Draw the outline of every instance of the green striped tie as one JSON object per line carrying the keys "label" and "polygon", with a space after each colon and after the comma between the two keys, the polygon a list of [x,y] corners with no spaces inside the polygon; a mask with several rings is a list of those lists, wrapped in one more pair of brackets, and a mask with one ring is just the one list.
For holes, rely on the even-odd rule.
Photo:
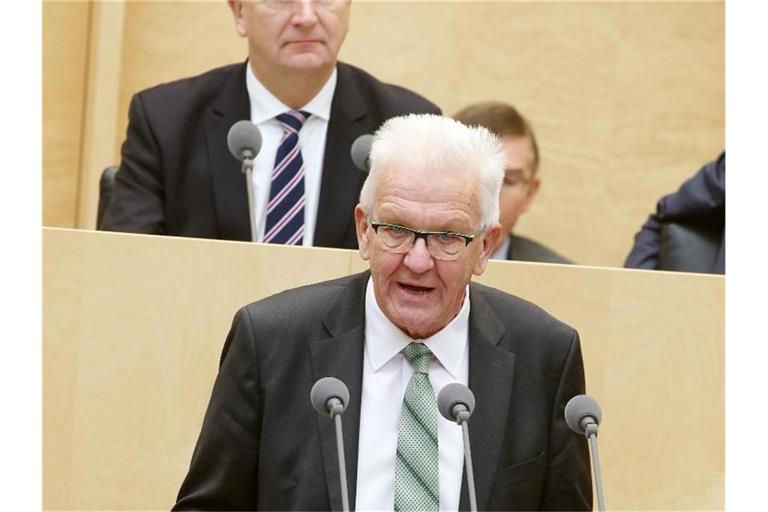
{"label": "green striped tie", "polygon": [[428,371],[432,358],[432,352],[422,343],[412,343],[403,349],[402,353],[412,366],[414,371],[405,393],[400,416],[395,477],[395,492],[394,507],[395,511],[439,511],[439,469],[438,454],[437,409],[435,395],[428,376]]}

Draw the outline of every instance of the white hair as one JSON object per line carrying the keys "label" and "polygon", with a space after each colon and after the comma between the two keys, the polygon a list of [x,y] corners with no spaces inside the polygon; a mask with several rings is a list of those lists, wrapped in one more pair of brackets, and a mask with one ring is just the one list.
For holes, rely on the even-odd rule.
{"label": "white hair", "polygon": [[370,173],[361,190],[360,201],[363,210],[370,214],[373,208],[375,193],[383,171],[405,165],[417,165],[425,173],[425,180],[439,179],[447,173],[460,174],[473,173],[477,179],[480,211],[481,230],[486,230],[499,221],[499,192],[504,175],[505,159],[499,139],[485,128],[478,126],[468,127],[451,118],[429,114],[412,114],[406,116],[391,118],[376,132],[370,152]]}

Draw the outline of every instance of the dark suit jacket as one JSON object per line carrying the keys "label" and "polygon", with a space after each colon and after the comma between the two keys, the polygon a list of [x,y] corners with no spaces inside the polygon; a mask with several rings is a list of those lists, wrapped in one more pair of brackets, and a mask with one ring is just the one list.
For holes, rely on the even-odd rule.
{"label": "dark suit jacket", "polygon": [[[245,82],[246,63],[241,63],[212,70],[204,74],[151,88],[135,95],[131,101],[127,136],[122,148],[122,161],[117,175],[113,197],[103,219],[102,230],[237,240],[250,240],[247,191],[240,165],[228,151],[226,140],[229,128],[238,120],[250,119],[250,104]],[[439,109],[427,100],[403,88],[382,83],[360,69],[339,62],[337,84],[333,98],[327,134],[314,243],[318,246],[352,248],[357,246],[352,213],[365,177],[353,164],[350,157],[351,144],[360,135],[373,132],[388,118],[409,113],[440,113]]]}
{"label": "dark suit jacket", "polygon": [[658,269],[662,238],[662,223],[669,222],[702,223],[721,231],[720,243],[711,268],[704,271],[721,274],[725,273],[725,151],[716,160],[707,164],[680,186],[677,192],[662,197],[658,202],[655,213],[651,214],[635,237],[634,245],[626,259],[625,268]]}
{"label": "dark suit jacket", "polygon": [[516,235],[511,234],[509,248],[507,252],[507,260],[525,261],[551,263],[566,264],[572,264],[573,262],[563,257],[549,248],[534,240]]}
{"label": "dark suit jacket", "polygon": [[[175,509],[341,510],[341,501],[334,429],[330,418],[317,416],[308,399],[312,384],[321,377],[335,376],[347,384],[351,398],[343,419],[350,506],[354,511],[363,366],[365,293],[368,272],[337,280],[287,291],[245,307],[237,313],[223,351],[220,369],[186,479],[182,484]],[[578,333],[529,302],[481,285],[470,285],[469,384],[478,402],[469,427],[478,503],[481,510],[592,509],[589,456],[585,439],[571,432],[563,419],[564,408],[570,397],[584,392],[583,368]],[[468,510],[468,494],[464,482],[460,502],[462,510]]]}

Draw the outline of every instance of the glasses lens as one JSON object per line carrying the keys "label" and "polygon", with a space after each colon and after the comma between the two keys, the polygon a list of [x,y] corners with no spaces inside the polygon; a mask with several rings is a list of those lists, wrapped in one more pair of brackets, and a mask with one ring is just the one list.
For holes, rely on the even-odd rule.
{"label": "glasses lens", "polygon": [[428,235],[428,244],[432,254],[435,258],[442,259],[452,259],[457,257],[466,244],[464,238],[448,233]]}
{"label": "glasses lens", "polygon": [[405,251],[409,250],[415,235],[408,230],[395,226],[380,226],[377,231],[379,238],[385,247],[391,250],[401,250]]}

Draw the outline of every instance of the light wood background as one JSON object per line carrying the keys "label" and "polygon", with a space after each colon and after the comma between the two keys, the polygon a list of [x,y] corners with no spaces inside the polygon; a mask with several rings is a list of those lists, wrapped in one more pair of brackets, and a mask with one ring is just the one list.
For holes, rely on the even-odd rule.
{"label": "light wood background", "polygon": [[[121,510],[169,509],[185,474],[217,370],[220,352],[234,314],[239,306],[289,287],[348,274],[366,268],[356,252],[47,228],[43,230],[43,376],[43,500],[45,510],[98,509]],[[599,401],[605,414],[600,433],[600,450],[607,505],[610,510],[709,510],[724,509],[724,277],[716,276],[511,262],[491,262],[481,281],[536,302],[580,331],[589,393]]]}
{"label": "light wood background", "polygon": [[[404,85],[430,98],[450,114],[470,102],[497,98],[514,104],[531,119],[541,144],[543,188],[531,211],[521,219],[517,232],[536,238],[581,264],[621,266],[636,232],[661,196],[674,190],[705,163],[714,159],[724,146],[724,2],[355,2],[352,9],[351,30],[340,55],[343,60],[359,65],[385,81]],[[143,2],[44,2],[44,118],[44,225],[91,228],[95,225],[98,175],[105,166],[119,161],[119,145],[124,137],[129,97],[140,89],[246,58],[245,42],[236,35],[225,2]]]}

